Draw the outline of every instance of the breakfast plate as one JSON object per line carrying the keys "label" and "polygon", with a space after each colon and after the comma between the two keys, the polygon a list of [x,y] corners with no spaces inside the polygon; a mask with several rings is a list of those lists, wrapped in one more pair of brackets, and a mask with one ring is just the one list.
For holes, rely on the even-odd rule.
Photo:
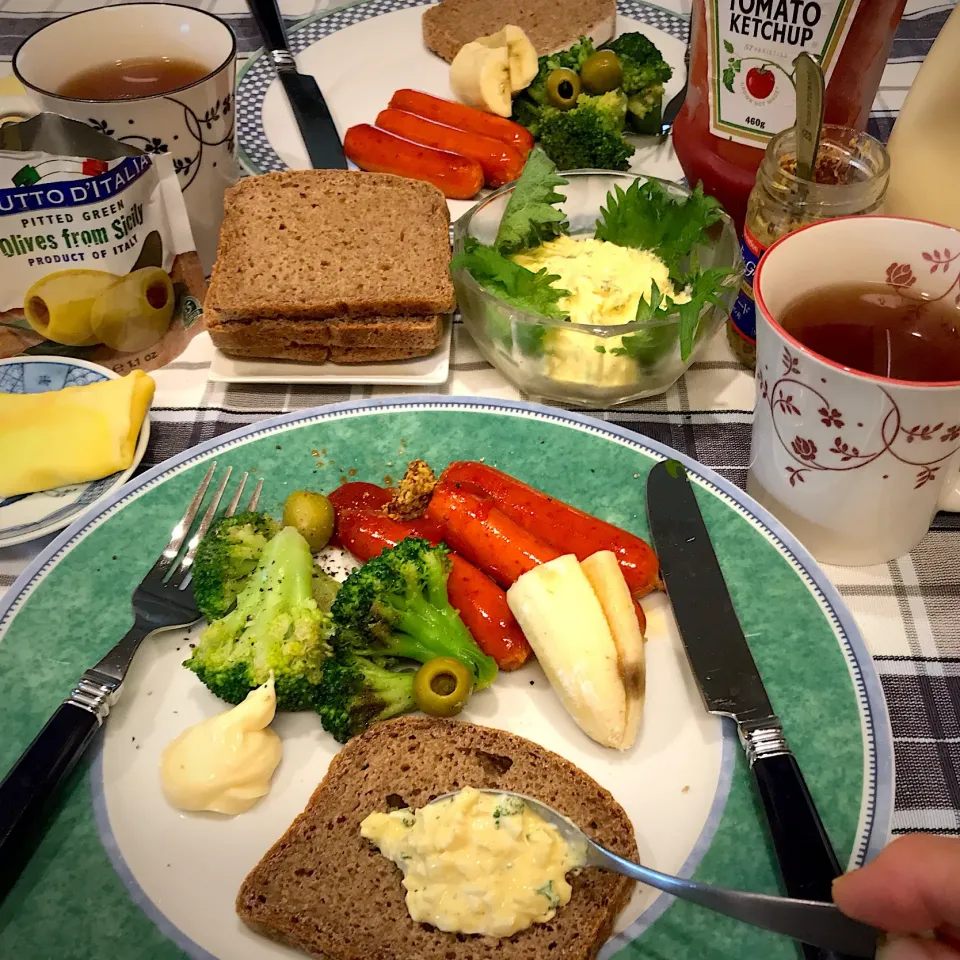
{"label": "breakfast plate", "polygon": [[[89,508],[127,481],[143,458],[150,435],[150,422],[148,414],[143,421],[131,467],[98,480],[64,486],[50,490],[0,499],[0,548],[32,540],[64,528]],[[116,378],[120,375],[98,365],[79,359],[37,356],[0,360],[0,392],[17,394],[40,393]]]}
{"label": "breakfast plate", "polygon": [[[299,488],[332,489],[343,474],[380,483],[401,473],[408,459],[422,457],[438,469],[455,459],[482,459],[531,484],[643,536],[645,477],[655,462],[673,456],[687,466],[751,648],[842,862],[856,865],[875,855],[887,840],[893,801],[892,737],[878,677],[855,623],[827,578],[793,536],[738,488],[678,452],[619,427],[553,408],[497,400],[415,397],[351,402],[283,415],[209,441],[156,467],[105,500],[57,538],[18,580],[0,608],[0,695],[6,705],[0,771],[14,761],[79,674],[129,626],[129,594],[151,563],[211,460],[265,477],[261,508],[276,514],[289,492]],[[182,730],[222,707],[181,663],[189,652],[191,631],[174,630],[148,641],[138,655],[91,767],[77,778],[22,880],[0,909],[0,955],[72,956],[76,943],[94,943],[109,929],[111,955],[119,959],[180,957],[264,960],[298,955],[250,932],[234,914],[234,899],[245,875],[302,809],[338,749],[313,714],[282,714],[275,722],[285,753],[269,796],[238,818],[177,814],[162,798],[158,773],[159,751]],[[522,735],[566,757],[607,788],[628,812],[646,865],[713,883],[760,891],[777,890],[776,871],[734,728],[705,713],[665,597],[659,593],[643,600],[648,619],[646,706],[638,743],[626,753],[603,749],[587,739],[560,706],[536,663],[506,674],[472,698],[460,718]],[[793,944],[638,887],[602,957],[630,946],[630,956],[785,960],[796,956]]]}
{"label": "breakfast plate", "polygon": [[228,383],[279,383],[404,385],[413,386],[443,384],[448,377],[451,351],[452,322],[447,319],[439,347],[427,356],[408,360],[365,364],[297,363],[286,360],[256,359],[230,356],[214,348],[209,375],[210,380]]}
{"label": "breakfast plate", "polygon": [[[416,0],[371,0],[307,18],[288,32],[300,71],[315,75],[341,136],[354,124],[371,123],[398,88],[414,88],[448,99],[454,99],[449,82],[449,64],[423,46],[421,20],[425,7]],[[262,53],[249,60],[239,73],[237,91],[237,149],[240,162],[251,173],[310,167],[293,115],[276,76],[271,59]],[[674,72],[665,89],[665,103],[682,89],[685,75],[684,54],[689,21],[679,14],[636,0],[618,0],[617,33],[641,31],[656,44]],[[659,144],[652,138],[632,138],[637,147],[629,169],[668,180],[681,180],[683,175],[669,139]],[[448,201],[453,220],[472,206],[472,201]]]}

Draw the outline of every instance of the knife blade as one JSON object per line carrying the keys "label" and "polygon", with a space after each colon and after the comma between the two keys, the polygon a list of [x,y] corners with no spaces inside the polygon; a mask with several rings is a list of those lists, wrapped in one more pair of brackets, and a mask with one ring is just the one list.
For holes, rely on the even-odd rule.
{"label": "knife blade", "polygon": [[316,169],[348,169],[340,138],[328,107],[316,81],[312,76],[299,73],[289,43],[276,0],[250,0],[250,8],[290,104],[312,167]]}
{"label": "knife blade", "polygon": [[[647,512],[653,543],[660,563],[661,573],[687,655],[708,712],[734,719],[762,802],[786,891],[790,897],[832,902],[831,883],[842,871],[796,760],[784,736],[780,720],[773,709],[738,618],[697,501],[683,465],[672,459],[654,465],[647,480]],[[824,960],[838,955],[807,945],[801,946],[806,960]]]}

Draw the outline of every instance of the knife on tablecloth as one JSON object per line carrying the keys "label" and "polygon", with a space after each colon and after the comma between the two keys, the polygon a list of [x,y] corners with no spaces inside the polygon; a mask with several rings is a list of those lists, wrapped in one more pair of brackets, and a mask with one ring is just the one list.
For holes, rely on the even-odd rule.
{"label": "knife on tablecloth", "polygon": [[[735,720],[764,808],[786,892],[793,898],[832,902],[831,883],[842,871],[798,765],[785,739],[781,722],[773,710],[739,621],[685,469],[677,460],[668,460],[653,466],[647,481],[647,512],[653,543],[659,559],[662,576],[692,671],[697,680],[707,711]],[[805,960],[826,960],[839,955],[802,944]]]}
{"label": "knife on tablecloth", "polygon": [[314,169],[348,169],[340,138],[327,105],[314,77],[298,72],[276,0],[249,0],[252,13],[264,42],[265,48],[276,69],[289,101],[311,163]]}

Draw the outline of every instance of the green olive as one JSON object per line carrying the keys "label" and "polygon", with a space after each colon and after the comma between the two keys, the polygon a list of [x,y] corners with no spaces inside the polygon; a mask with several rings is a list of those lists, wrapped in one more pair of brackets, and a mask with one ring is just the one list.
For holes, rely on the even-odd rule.
{"label": "green olive", "polygon": [[313,491],[299,490],[292,493],[288,496],[283,507],[282,520],[284,526],[291,526],[297,529],[308,543],[312,551],[316,552],[326,546],[332,536],[335,522],[335,511],[332,502],[324,495]]}
{"label": "green olive", "polygon": [[562,111],[570,110],[576,105],[577,99],[581,92],[581,81],[579,76],[572,70],[561,68],[552,71],[547,77],[546,86],[548,102],[556,108]]}
{"label": "green olive", "polygon": [[620,87],[623,79],[623,72],[621,63],[615,52],[607,50],[594,53],[583,63],[580,76],[584,89],[589,93],[595,95],[602,94]]}
{"label": "green olive", "polygon": [[456,658],[450,657],[439,657],[427,661],[415,673],[413,686],[414,696],[420,710],[431,716],[446,717],[454,716],[460,712],[473,690],[473,678],[469,668]]}

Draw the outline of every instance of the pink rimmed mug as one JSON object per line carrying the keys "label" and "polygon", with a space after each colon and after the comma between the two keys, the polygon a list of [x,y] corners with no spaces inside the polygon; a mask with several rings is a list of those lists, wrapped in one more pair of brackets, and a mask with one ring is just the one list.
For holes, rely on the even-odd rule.
{"label": "pink rimmed mug", "polygon": [[765,252],[754,278],[757,313],[757,394],[747,491],[779,518],[822,563],[866,565],[890,561],[909,552],[925,535],[937,510],[960,511],[960,381],[939,383],[903,381],[856,371],[827,359],[805,347],[777,322],[787,305],[814,287],[876,281],[911,298],[960,300],[960,231],[929,222],[880,215],[823,221],[782,237]]}

